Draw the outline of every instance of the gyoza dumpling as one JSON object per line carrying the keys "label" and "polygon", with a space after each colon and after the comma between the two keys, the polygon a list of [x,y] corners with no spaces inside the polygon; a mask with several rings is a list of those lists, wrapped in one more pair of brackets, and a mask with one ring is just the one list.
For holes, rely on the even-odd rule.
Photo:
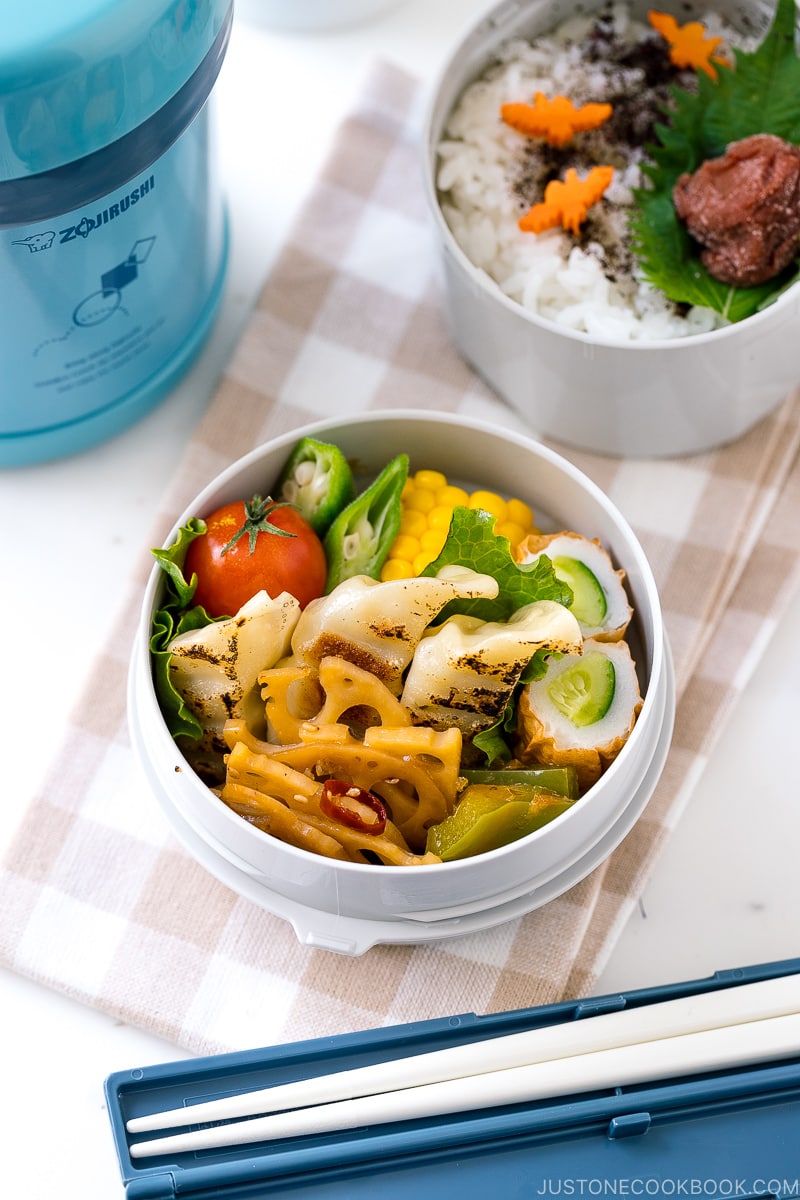
{"label": "gyoza dumpling", "polygon": [[471,616],[455,615],[427,633],[417,647],[408,672],[401,699],[416,721],[459,728],[467,737],[494,723],[501,716],[524,668],[538,650],[580,653],[581,637],[578,623],[569,609],[552,601],[537,601],[520,608],[505,622],[487,622]]}
{"label": "gyoza dumpling", "polygon": [[496,598],[499,588],[496,579],[459,566],[446,566],[434,577],[420,577],[380,582],[366,576],[356,576],[342,582],[330,594],[310,602],[303,611],[293,634],[291,646],[293,656],[300,662],[316,664],[325,656],[339,656],[374,674],[396,694],[400,693],[402,677],[426,628],[451,600],[459,598]]}
{"label": "gyoza dumpling", "polygon": [[607,641],[616,641],[624,636],[633,612],[624,586],[625,572],[614,567],[608,554],[599,542],[572,532],[562,532],[550,535],[530,535],[516,549],[517,562],[528,564],[544,553],[551,559],[556,576],[572,588],[574,595],[571,610],[578,620],[584,637]]}
{"label": "gyoza dumpling", "polygon": [[636,669],[626,641],[606,642],[589,639],[584,642],[582,655],[551,659],[544,677],[525,686],[520,696],[517,756],[524,762],[576,767],[581,792],[596,781],[621,750],[633,728],[642,704]]}
{"label": "gyoza dumpling", "polygon": [[204,745],[222,745],[221,732],[226,719],[240,717],[258,729],[263,725],[263,708],[257,682],[259,673],[274,664],[287,653],[292,631],[300,613],[300,605],[294,597],[285,591],[273,599],[263,590],[257,593],[232,617],[177,635],[169,645],[169,677],[175,689],[202,724],[205,730]]}

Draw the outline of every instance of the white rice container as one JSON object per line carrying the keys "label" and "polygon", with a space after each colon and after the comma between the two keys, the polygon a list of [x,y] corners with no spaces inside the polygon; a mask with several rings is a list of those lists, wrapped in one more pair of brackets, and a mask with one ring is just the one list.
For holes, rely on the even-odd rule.
{"label": "white rice container", "polygon": [[[436,150],[448,117],[463,90],[486,70],[500,45],[513,37],[534,38],[548,32],[568,17],[603,7],[601,0],[504,0],[471,25],[450,52],[436,81],[425,125],[425,189],[443,265],[445,296],[452,337],[463,356],[506,401],[525,416],[537,433],[587,451],[630,457],[680,456],[708,450],[738,438],[776,407],[800,380],[800,285],[793,286],[771,306],[744,321],[711,332],[664,340],[612,342],[557,326],[506,297],[485,271],[475,267],[457,244],[443,216],[436,192]],[[748,31],[767,29],[774,13],[773,3],[720,0],[705,7]],[[701,5],[665,0],[659,10],[671,12],[682,23],[702,15]],[[645,22],[651,4],[630,0],[632,15]]]}
{"label": "white rice container", "polygon": [[481,485],[529,500],[542,527],[573,529],[600,540],[625,572],[635,615],[635,630],[629,640],[640,673],[644,702],[635,729],[617,759],[591,791],[555,821],[518,842],[471,859],[416,868],[384,867],[345,863],[319,857],[271,838],[236,815],[200,781],[176,746],[160,713],[148,662],[151,620],[163,587],[163,573],[155,566],[146,588],[130,677],[129,721],[133,745],[151,789],[177,835],[203,866],[235,891],[291,922],[301,943],[355,955],[378,943],[422,943],[496,925],[539,907],[578,882],[610,854],[639,817],[658,780],[670,742],[674,713],[674,693],[670,659],[656,587],[645,555],[630,527],[607,497],[569,462],[540,444],[477,421],[400,411],[320,423],[284,435],[241,458],[208,485],[180,517],[165,544],[190,517],[208,515],[223,503],[270,490],[297,438],[307,433],[335,442],[365,471],[375,473],[402,449],[410,455],[412,469],[434,465],[452,480]]}

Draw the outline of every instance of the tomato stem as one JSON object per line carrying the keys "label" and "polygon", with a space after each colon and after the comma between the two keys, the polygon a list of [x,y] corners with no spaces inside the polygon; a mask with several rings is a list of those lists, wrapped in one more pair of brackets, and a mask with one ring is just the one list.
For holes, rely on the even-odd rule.
{"label": "tomato stem", "polygon": [[269,517],[278,508],[290,506],[288,501],[275,501],[269,496],[263,498],[257,494],[248,501],[244,501],[245,520],[242,526],[222,549],[221,553],[225,554],[235,546],[242,537],[246,534],[249,540],[249,554],[254,554],[258,533],[263,532],[289,538],[297,537],[295,533],[280,528],[270,523]]}

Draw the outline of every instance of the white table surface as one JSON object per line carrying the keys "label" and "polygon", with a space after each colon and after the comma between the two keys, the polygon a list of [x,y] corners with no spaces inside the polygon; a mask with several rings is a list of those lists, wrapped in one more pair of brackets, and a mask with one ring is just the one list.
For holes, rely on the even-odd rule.
{"label": "white table surface", "polygon": [[[115,623],[125,579],[148,534],[167,480],[215,388],[299,202],[306,196],[338,123],[375,56],[385,56],[429,82],[463,24],[484,7],[484,0],[405,0],[359,24],[314,34],[279,33],[267,26],[258,0],[241,0],[230,47],[217,88],[224,174],[233,228],[232,264],[222,314],[201,359],[168,400],[144,421],[106,445],[63,461],[0,473],[3,561],[0,616],[5,633],[0,693],[7,779],[0,806],[0,854],[36,790],[44,745],[58,745],[61,722],[83,688],[96,646]],[[800,594],[778,627],[702,779],[599,983],[599,993],[702,976],[716,970],[800,954],[800,890],[797,885],[800,797],[794,765],[800,704]],[[103,1099],[102,1080],[113,1070],[186,1057],[179,1049],[6,971],[0,971],[0,1127],[5,1145],[2,1193],[37,1200],[113,1200],[122,1190]],[[101,608],[88,594],[87,547],[104,546],[107,601]],[[17,619],[23,605],[25,632]]]}

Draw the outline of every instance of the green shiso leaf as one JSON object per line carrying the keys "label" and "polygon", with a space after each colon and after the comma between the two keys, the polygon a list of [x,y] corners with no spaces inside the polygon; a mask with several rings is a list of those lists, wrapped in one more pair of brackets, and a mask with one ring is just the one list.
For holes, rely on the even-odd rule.
{"label": "green shiso leaf", "polygon": [[733,287],[715,280],[700,263],[699,250],[678,217],[671,198],[679,175],[693,172],[707,159],[722,156],[730,143],[758,133],[771,133],[793,144],[800,144],[800,59],[795,51],[796,0],[778,0],[773,25],[754,52],[734,51],[734,68],[719,67],[717,81],[698,71],[696,93],[675,87],[671,89],[672,106],[656,129],[657,143],[645,147],[650,160],[643,169],[649,183],[635,192],[637,208],[631,220],[632,245],[644,277],[675,302],[712,308],[734,323],[762,309],[800,277],[800,263],[795,263],[774,279],[756,287]]}

